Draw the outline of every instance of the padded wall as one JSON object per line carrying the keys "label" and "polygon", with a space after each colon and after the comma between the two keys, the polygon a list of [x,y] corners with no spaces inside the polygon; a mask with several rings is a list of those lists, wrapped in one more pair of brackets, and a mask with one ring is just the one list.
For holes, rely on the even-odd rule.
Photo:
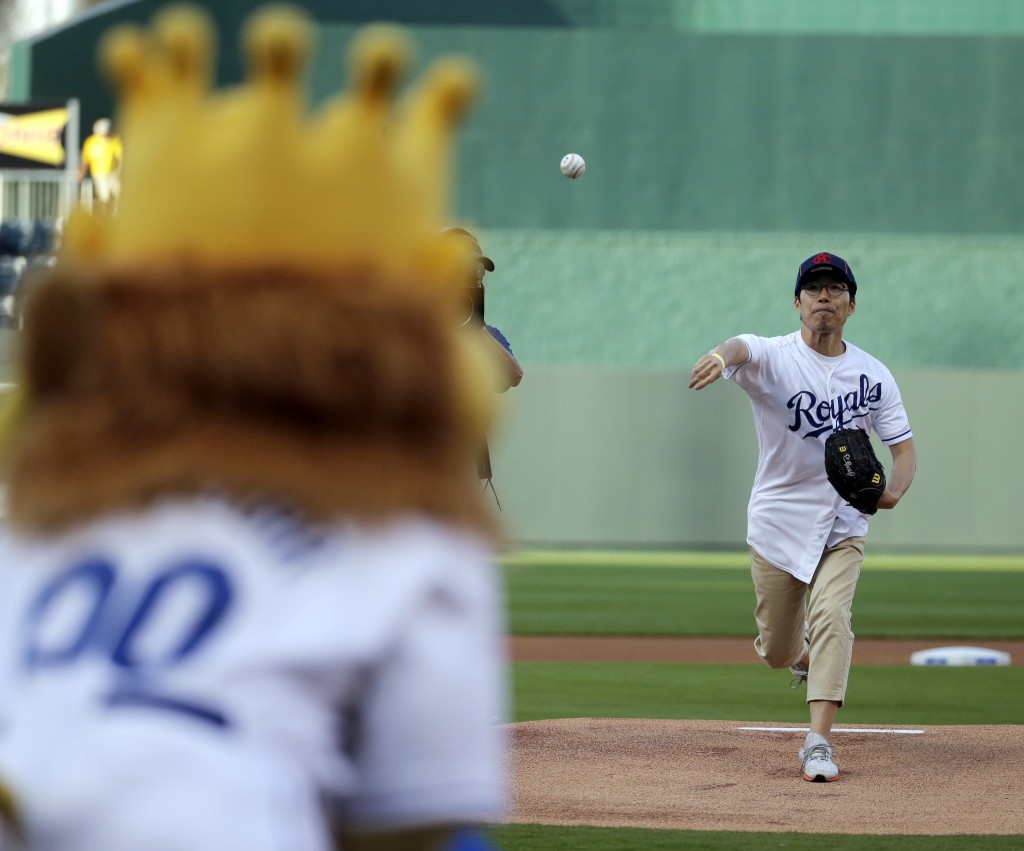
{"label": "padded wall", "polygon": [[[485,4],[472,0],[307,2],[320,21],[320,49],[309,79],[314,102],[337,89],[345,46],[357,23],[384,17],[413,25],[422,63],[453,49],[478,57],[486,76],[484,98],[461,136],[457,216],[478,230],[498,269],[488,277],[488,319],[503,328],[527,370],[523,385],[509,393],[510,417],[495,442],[496,481],[515,540],[554,545],[737,546],[743,541],[743,511],[754,467],[754,436],[745,395],[723,385],[699,395],[684,390],[689,367],[710,345],[740,331],[782,334],[796,328],[791,286],[798,261],[824,247],[849,259],[862,286],[847,336],[891,365],[901,383],[922,457],[918,480],[904,506],[873,521],[872,544],[897,548],[1008,549],[1024,547],[1013,491],[1020,474],[1002,455],[1024,396],[1024,106],[1024,10],[1016,0],[551,0]],[[145,20],[158,3],[112,4],[108,12],[23,46],[11,88],[28,97],[82,97],[85,122],[109,110],[109,96],[91,71],[96,37],[115,18]],[[253,1],[209,2],[228,37],[218,70],[222,82],[239,78],[234,31]],[[577,182],[560,177],[557,161],[571,149],[586,156],[589,171]],[[963,510],[951,511],[942,488],[950,470],[972,496]]]}
{"label": "padded wall", "polygon": [[[1021,333],[1024,194],[1010,189],[1024,184],[1024,110],[1006,109],[1024,85],[1024,44],[1017,38],[847,37],[714,35],[634,29],[437,27],[419,33],[424,57],[455,48],[478,54],[487,72],[486,96],[463,138],[457,212],[478,227],[499,268],[489,279],[489,313],[527,363],[686,367],[713,342],[741,330],[778,334],[796,327],[790,293],[798,261],[824,247],[849,259],[861,282],[859,314],[850,326],[850,337],[895,366],[948,368],[981,366],[1024,367],[1024,337]],[[589,171],[577,182],[561,178],[556,163],[570,149],[585,155]],[[324,31],[325,56],[339,54],[351,29],[331,26]],[[322,92],[337,80],[337,64],[320,62],[313,79]]]}
{"label": "padded wall", "polygon": [[[715,548],[735,549],[744,547],[747,502],[756,466],[757,445],[749,402],[740,388],[721,381],[701,392],[689,391],[678,371],[541,367],[528,372],[519,388],[510,392],[504,427],[497,433],[492,459],[502,514],[514,542],[535,546]],[[979,371],[895,370],[911,418],[920,465],[911,490],[895,511],[880,511],[871,521],[869,551],[1020,553],[1024,547],[1020,502],[1013,493],[1022,465],[1007,449],[1016,443],[1015,429],[1024,415],[1024,373],[1017,371]],[[890,468],[890,452],[879,444],[879,458]]]}

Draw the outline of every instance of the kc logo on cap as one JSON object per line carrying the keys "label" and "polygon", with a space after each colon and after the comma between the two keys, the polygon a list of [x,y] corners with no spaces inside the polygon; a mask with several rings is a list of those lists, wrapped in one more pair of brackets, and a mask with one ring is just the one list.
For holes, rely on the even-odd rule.
{"label": "kc logo on cap", "polygon": [[825,268],[834,270],[849,286],[851,298],[856,297],[856,280],[848,263],[842,258],[837,255],[827,252],[818,252],[799,265],[794,294],[799,299],[800,288],[804,278],[813,271]]}

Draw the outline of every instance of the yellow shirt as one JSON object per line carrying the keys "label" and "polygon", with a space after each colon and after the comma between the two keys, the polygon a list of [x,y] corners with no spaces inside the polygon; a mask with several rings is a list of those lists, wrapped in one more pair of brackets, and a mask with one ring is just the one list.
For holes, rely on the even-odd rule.
{"label": "yellow shirt", "polygon": [[104,177],[116,171],[122,155],[121,143],[119,137],[107,137],[96,135],[90,135],[86,140],[82,149],[82,163],[87,166],[92,177]]}

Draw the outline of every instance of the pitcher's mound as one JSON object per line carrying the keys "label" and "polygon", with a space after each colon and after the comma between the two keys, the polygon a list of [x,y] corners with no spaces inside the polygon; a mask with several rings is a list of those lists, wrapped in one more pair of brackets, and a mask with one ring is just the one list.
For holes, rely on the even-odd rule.
{"label": "pitcher's mound", "polygon": [[[835,783],[809,783],[801,779],[797,751],[806,733],[774,730],[801,725],[757,722],[620,719],[566,719],[509,725],[512,779],[511,822],[680,829],[873,834],[1024,834],[1024,809],[1020,804],[1019,770],[1024,763],[1024,726],[939,726],[912,728],[848,725],[854,732],[833,732],[830,739],[841,774]],[[772,727],[771,731],[744,730],[740,727]],[[885,731],[918,729],[921,735]]]}

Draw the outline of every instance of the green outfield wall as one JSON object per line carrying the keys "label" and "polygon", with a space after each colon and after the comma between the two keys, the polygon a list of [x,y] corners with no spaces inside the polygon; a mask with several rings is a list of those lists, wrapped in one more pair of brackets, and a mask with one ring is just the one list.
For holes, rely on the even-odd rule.
{"label": "green outfield wall", "polygon": [[[494,482],[510,544],[535,547],[734,549],[744,547],[746,503],[756,466],[756,440],[748,398],[738,387],[721,381],[699,393],[686,389],[688,370],[528,365],[523,383],[503,396],[501,424],[492,439]],[[897,510],[880,512],[871,522],[871,545],[887,551],[1024,553],[1024,526],[1017,492],[1022,470],[1017,429],[1024,420],[1024,370],[972,370],[896,369],[920,458],[914,486]],[[10,361],[13,334],[0,331],[0,382],[16,380]],[[890,466],[889,452],[879,445],[879,457]]]}
{"label": "green outfield wall", "polygon": [[[748,397],[737,387],[722,381],[700,392],[688,391],[682,372],[540,367],[529,371],[521,386],[508,393],[505,424],[493,441],[494,482],[512,541],[523,546],[743,548],[746,504],[756,465],[756,440]],[[1023,465],[1015,449],[1017,425],[1024,416],[1024,373],[1007,371],[895,370],[913,425],[920,466],[913,486],[896,510],[879,512],[871,521],[870,546],[885,551],[1021,553],[1024,549],[1024,526],[1016,487]],[[891,466],[889,451],[879,446],[879,458]]]}
{"label": "green outfield wall", "polygon": [[[902,384],[922,458],[918,480],[903,506],[872,521],[876,546],[1003,550],[1024,547],[1024,533],[1013,498],[1023,462],[1006,454],[1024,397],[1024,11],[1017,0],[531,0],[489,4],[457,0],[306,2],[319,24],[319,49],[308,76],[311,101],[318,104],[339,86],[345,46],[359,24],[386,18],[411,25],[418,45],[417,71],[439,54],[457,50],[477,58],[485,75],[482,100],[460,136],[456,218],[478,230],[498,269],[487,278],[487,317],[506,333],[527,371],[522,385],[508,394],[510,417],[495,443],[496,482],[511,535],[519,542],[552,545],[653,546],[742,546],[744,508],[754,468],[754,436],[746,396],[730,385],[688,394],[685,377],[697,355],[735,333],[785,334],[796,327],[791,288],[798,262],[823,248],[848,258],[861,285],[847,337],[888,363]],[[85,123],[111,111],[111,97],[93,69],[97,39],[112,21],[146,21],[160,3],[145,1],[102,5],[89,17],[15,47],[11,89],[22,98],[79,97]],[[226,38],[216,70],[221,83],[242,76],[235,36],[252,0],[207,2]],[[569,182],[558,173],[559,158],[572,150],[589,162],[584,178]]]}
{"label": "green outfield wall", "polygon": [[[485,73],[484,97],[462,136],[457,214],[488,228],[650,232],[800,232],[948,234],[1020,233],[1024,215],[1024,110],[1015,107],[1024,84],[1024,53],[1018,4],[960,4],[941,2],[851,4],[844,14],[840,3],[675,2],[518,0],[507,4],[478,4],[467,0],[328,2],[306,3],[319,22],[319,49],[309,75],[310,98],[317,103],[335,91],[342,73],[344,48],[356,26],[370,19],[395,19],[413,26],[422,63],[452,49],[477,57]],[[112,3],[74,25],[22,44],[12,71],[12,90],[28,98],[80,98],[85,123],[111,110],[110,94],[94,70],[97,40],[111,22],[147,20],[159,2]],[[216,73],[223,82],[237,80],[241,73],[236,31],[253,0],[207,3],[225,37]],[[584,154],[590,167],[584,180],[569,184],[558,175],[557,162],[569,149]],[[930,19],[937,25],[927,31],[916,25]]]}
{"label": "green outfield wall", "polygon": [[481,237],[497,268],[487,279],[487,317],[507,334],[518,357],[530,365],[687,369],[712,345],[738,333],[785,334],[799,327],[793,295],[797,264],[823,247],[849,260],[859,282],[856,310],[846,328],[847,337],[894,368],[955,370],[961,368],[1006,370],[1024,368],[1024,237],[1005,235],[888,235],[814,232],[737,233],[485,230]]}
{"label": "green outfield wall", "polygon": [[[656,368],[688,366],[695,351],[736,330],[787,331],[786,297],[798,261],[823,247],[846,256],[861,280],[862,304],[851,335],[893,366],[920,368],[1024,367],[1024,335],[1020,335],[1024,261],[1024,110],[1015,106],[1024,87],[1024,42],[1017,4],[933,2],[843,4],[725,0],[718,2],[523,0],[514,4],[379,1],[307,4],[320,21],[319,50],[309,75],[310,98],[318,103],[337,89],[345,46],[358,23],[380,16],[408,21],[416,32],[421,66],[438,54],[456,49],[478,57],[485,74],[484,97],[461,138],[456,217],[478,228],[499,268],[489,281],[490,314],[507,329],[521,358],[531,364]],[[85,122],[110,110],[109,94],[92,71],[97,38],[113,20],[146,21],[160,4],[147,0],[98,7],[109,11],[21,45],[12,85],[33,97],[81,97]],[[234,36],[252,1],[210,3],[225,38],[217,76],[231,82],[242,73]],[[558,174],[557,161],[570,149],[586,156],[589,170],[579,181]]]}

